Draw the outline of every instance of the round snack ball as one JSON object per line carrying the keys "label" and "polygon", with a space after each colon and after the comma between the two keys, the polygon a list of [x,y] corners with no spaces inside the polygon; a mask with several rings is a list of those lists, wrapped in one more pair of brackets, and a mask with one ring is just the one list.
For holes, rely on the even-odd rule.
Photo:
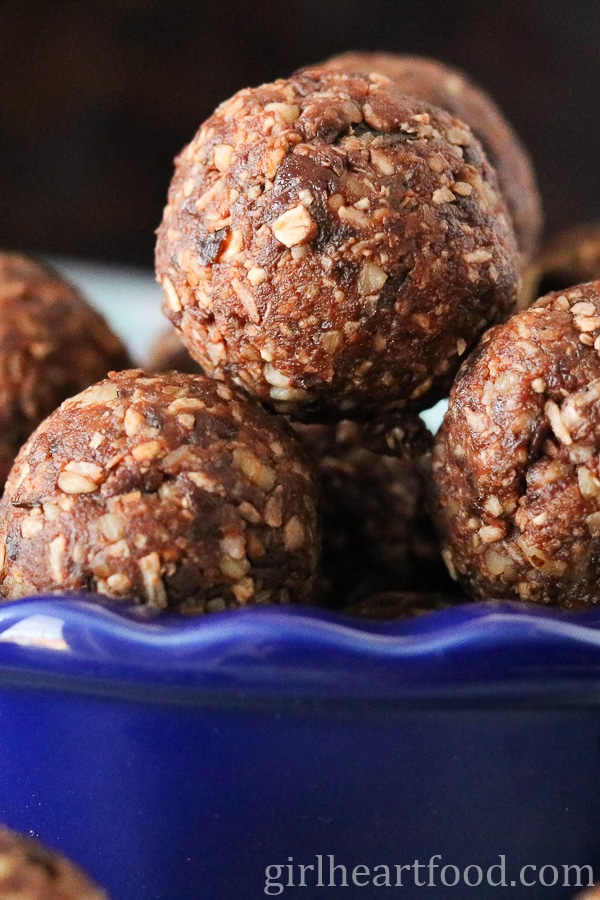
{"label": "round snack ball", "polygon": [[504,324],[490,330],[460,370],[451,394],[448,411],[436,440],[434,462],[435,505],[448,569],[477,597],[514,598],[574,608],[598,604],[600,594],[600,280],[561,292],[551,293]]}
{"label": "round snack ball", "polygon": [[36,840],[17,833],[4,826],[0,826],[0,900],[108,900],[107,894],[94,885],[80,869],[63,856],[48,849]]}
{"label": "round snack ball", "polygon": [[462,72],[433,59],[408,55],[398,55],[379,52],[371,53],[349,52],[332,58],[319,66],[347,72],[378,72],[392,80],[400,90],[447,110],[453,115],[467,123],[480,141],[490,161],[496,170],[499,183],[512,218],[520,251],[526,261],[537,252],[543,223],[542,204],[529,154],[513,129],[490,96]]}
{"label": "round snack ball", "polygon": [[0,542],[4,558],[0,574],[2,596],[11,599],[35,593],[72,591],[97,592],[118,599],[131,599],[148,606],[196,612],[248,604],[310,600],[318,554],[315,486],[309,464],[285,421],[270,416],[262,407],[226,385],[201,376],[175,373],[147,376],[138,369],[117,373],[71,398],[41,424],[18,455],[0,505]]}
{"label": "round snack ball", "polygon": [[39,423],[66,398],[105,376],[112,369],[130,365],[128,353],[120,340],[112,333],[102,316],[94,310],[72,286],[50,268],[20,254],[0,252],[0,485],[2,487],[19,448]]}
{"label": "round snack ball", "polygon": [[164,310],[181,332],[188,348],[209,375],[238,383],[280,411],[301,419],[356,418],[391,408],[425,410],[447,391],[462,356],[488,324],[504,319],[514,306],[517,280],[514,234],[492,170],[469,129],[447,113],[398,92],[386,77],[307,71],[274,83],[241,91],[218,108],[179,157],[158,237],[156,256],[157,277],[164,287]]}
{"label": "round snack ball", "polygon": [[294,428],[316,465],[320,477],[323,544],[321,566],[320,603],[327,606],[344,607],[376,592],[405,590],[424,591],[456,590],[444,566],[438,537],[425,507],[426,487],[429,474],[427,459],[408,460],[375,453],[363,445],[361,431],[357,423],[342,421],[335,426],[295,424]]}

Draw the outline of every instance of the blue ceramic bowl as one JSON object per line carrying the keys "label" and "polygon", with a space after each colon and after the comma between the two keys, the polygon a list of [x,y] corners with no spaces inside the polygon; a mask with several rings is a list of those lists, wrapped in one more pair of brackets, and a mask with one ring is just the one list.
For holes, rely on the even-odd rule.
{"label": "blue ceramic bowl", "polygon": [[[583,885],[589,880],[587,866],[600,868],[600,613],[569,615],[494,603],[456,607],[405,622],[372,624],[308,610],[273,608],[238,610],[197,619],[158,616],[56,596],[0,605],[0,821],[34,835],[78,861],[117,900],[249,900],[265,896],[312,897],[497,898],[499,893],[513,897],[573,897],[578,867]],[[97,305],[141,361],[164,326],[160,292],[151,273],[60,259],[57,265]],[[439,424],[440,408],[429,416],[430,428]]]}
{"label": "blue ceramic bowl", "polygon": [[77,599],[52,597],[19,601],[0,607],[0,818],[16,829],[34,834],[79,862],[117,900],[243,900],[265,896],[300,897],[497,897],[503,880],[511,897],[573,897],[578,865],[585,885],[600,859],[600,613],[563,614],[498,603],[463,605],[402,622],[370,623],[304,609],[265,607],[191,618],[147,614]]}

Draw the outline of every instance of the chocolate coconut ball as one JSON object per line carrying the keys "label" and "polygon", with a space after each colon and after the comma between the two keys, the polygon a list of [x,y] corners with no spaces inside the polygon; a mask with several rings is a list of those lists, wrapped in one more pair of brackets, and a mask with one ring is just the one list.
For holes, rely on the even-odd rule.
{"label": "chocolate coconut ball", "polygon": [[91,883],[83,872],[63,856],[51,851],[37,841],[14,832],[4,826],[0,826],[0,900],[108,900],[107,894]]}
{"label": "chocolate coconut ball", "polygon": [[445,112],[402,94],[383,76],[350,76],[334,71],[309,71],[258,88],[243,90],[218,108],[179,157],[157,241],[156,274],[164,289],[164,309],[207,374],[237,383],[281,411],[302,419],[355,418],[391,408],[426,409],[446,392],[462,357],[488,324],[504,319],[514,306],[517,280],[514,234],[493,172],[469,128]]}
{"label": "chocolate coconut ball", "polygon": [[118,599],[130,599],[154,608],[198,612],[248,604],[310,600],[318,558],[315,486],[310,468],[286,423],[271,416],[241,393],[203,376],[175,373],[147,376],[138,369],[117,373],[71,398],[41,424],[18,455],[0,504],[1,592],[8,599],[44,592],[96,592]]}
{"label": "chocolate coconut ball", "polygon": [[516,133],[488,94],[463,73],[436,60],[416,56],[381,53],[363,53],[349,52],[332,58],[319,66],[347,72],[377,72],[389,78],[400,90],[447,110],[453,115],[467,123],[480,141],[498,176],[498,180],[512,218],[520,250],[525,260],[531,258],[537,251],[543,223],[542,206],[530,157]]}
{"label": "chocolate coconut ball", "polygon": [[39,423],[66,398],[105,376],[109,370],[129,365],[129,357],[122,343],[111,331],[102,316],[92,309],[78,292],[52,269],[22,255],[10,253],[0,253],[0,490],[19,448]]}
{"label": "chocolate coconut ball", "polygon": [[427,485],[430,473],[426,459],[408,460],[373,452],[364,445],[361,429],[356,423],[342,421],[336,427],[298,424],[294,427],[317,468],[320,480],[323,541],[320,588],[320,604],[340,608],[383,591],[456,591],[443,563],[439,540],[426,509]]}
{"label": "chocolate coconut ball", "polygon": [[436,506],[446,561],[452,574],[476,597],[514,598],[575,608],[598,604],[600,596],[600,280],[541,298],[528,310],[515,315],[506,324],[490,330],[459,372],[434,452],[434,480]]}

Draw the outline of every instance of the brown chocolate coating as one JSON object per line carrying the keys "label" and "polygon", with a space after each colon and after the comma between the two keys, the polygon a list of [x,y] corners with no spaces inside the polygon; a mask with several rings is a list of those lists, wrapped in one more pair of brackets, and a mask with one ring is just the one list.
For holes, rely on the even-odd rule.
{"label": "brown chocolate coating", "polygon": [[574,608],[598,604],[600,594],[600,281],[541,297],[531,308],[512,317],[505,325],[491,329],[461,369],[451,393],[448,412],[436,440],[433,469],[437,511],[446,560],[450,570],[475,597],[511,597]]}
{"label": "brown chocolate coating", "polygon": [[462,72],[433,59],[407,55],[349,52],[335,57],[319,65],[347,72],[379,72],[395,83],[400,90],[447,110],[468,125],[481,143],[498,176],[498,180],[512,218],[520,251],[526,261],[537,252],[543,223],[542,204],[530,158],[520,139],[490,96]]}
{"label": "brown chocolate coating", "polygon": [[449,114],[401,93],[383,76],[353,77],[337,72],[309,71],[258,88],[243,90],[216,110],[178,159],[157,241],[156,269],[165,294],[164,309],[208,375],[237,382],[281,411],[302,419],[354,418],[391,408],[426,409],[447,391],[462,356],[488,324],[504,319],[514,306],[517,280],[515,239],[494,173],[469,129]]}
{"label": "brown chocolate coating", "polygon": [[4,826],[0,826],[0,900],[108,900],[107,894],[94,885],[81,870],[63,856],[48,849],[39,842],[10,830]]}
{"label": "brown chocolate coating", "polygon": [[175,373],[147,376],[137,369],[115,374],[70,399],[41,424],[18,455],[0,504],[1,592],[8,599],[36,593],[73,591],[96,592],[118,599],[131,599],[152,607],[197,612],[253,603],[302,601],[311,598],[318,556],[316,491],[310,467],[286,422],[271,416],[240,392],[203,376]]}
{"label": "brown chocolate coating", "polygon": [[2,487],[19,448],[39,423],[66,398],[105,376],[112,369],[130,365],[128,353],[120,340],[112,333],[102,316],[90,307],[79,293],[50,268],[20,254],[0,253],[0,488]]}
{"label": "brown chocolate coating", "polygon": [[563,290],[581,283],[600,279],[600,222],[591,222],[571,227],[560,232],[545,244],[540,253],[527,268],[524,273],[522,295],[518,301],[525,308],[540,296],[552,291]]}
{"label": "brown chocolate coating", "polygon": [[298,424],[294,427],[316,464],[320,476],[323,540],[320,600],[322,605],[343,607],[377,592],[406,590],[423,591],[456,591],[442,561],[440,544],[425,506],[428,466],[426,460],[412,461],[374,453],[364,446],[359,425],[345,421],[335,427]]}
{"label": "brown chocolate coating", "polygon": [[174,327],[170,327],[161,334],[152,347],[150,352],[147,369],[152,372],[176,371],[191,374],[202,374],[201,367],[190,355],[182,341],[179,333]]}

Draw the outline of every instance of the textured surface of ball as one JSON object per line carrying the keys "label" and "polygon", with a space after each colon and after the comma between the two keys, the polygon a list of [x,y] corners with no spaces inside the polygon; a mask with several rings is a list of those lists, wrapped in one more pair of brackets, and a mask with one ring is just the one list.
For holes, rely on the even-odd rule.
{"label": "textured surface of ball", "polygon": [[576,608],[600,603],[600,281],[541,297],[531,308],[512,317],[506,324],[491,329],[460,371],[451,394],[448,411],[436,441],[433,470],[437,512],[448,568],[477,597],[515,598]]}
{"label": "textured surface of ball", "polygon": [[462,72],[433,59],[409,55],[398,55],[379,52],[371,53],[348,52],[332,58],[321,65],[349,72],[379,72],[392,80],[401,91],[421,98],[448,111],[469,125],[482,144],[488,157],[498,174],[498,179],[514,224],[520,250],[526,260],[532,257],[538,248],[543,222],[542,205],[531,160],[525,147],[490,95]]}
{"label": "textured surface of ball", "polygon": [[59,405],[64,399],[104,377],[109,371],[130,365],[126,349],[104,320],[71,285],[49,267],[20,254],[0,252],[0,489],[4,482],[18,450],[40,421]]}
{"label": "textured surface of ball", "polygon": [[203,376],[173,373],[151,376],[132,370],[118,373],[71,398],[41,424],[18,455],[0,505],[1,591],[6,599],[45,592],[93,592],[162,609],[200,612],[253,603],[302,601],[311,598],[318,553],[315,487],[309,465],[285,422],[273,417],[240,392]]}
{"label": "textured surface of ball", "polygon": [[517,275],[514,234],[492,170],[469,128],[447,113],[401,93],[383,76],[351,77],[338,72],[307,72],[257,88],[241,91],[218,108],[179,157],[157,241],[157,276],[163,287],[166,313],[180,330],[190,352],[209,375],[236,382],[279,410],[303,419],[354,418],[390,408],[425,409],[446,392],[462,357],[488,324],[504,319],[515,303]]}

